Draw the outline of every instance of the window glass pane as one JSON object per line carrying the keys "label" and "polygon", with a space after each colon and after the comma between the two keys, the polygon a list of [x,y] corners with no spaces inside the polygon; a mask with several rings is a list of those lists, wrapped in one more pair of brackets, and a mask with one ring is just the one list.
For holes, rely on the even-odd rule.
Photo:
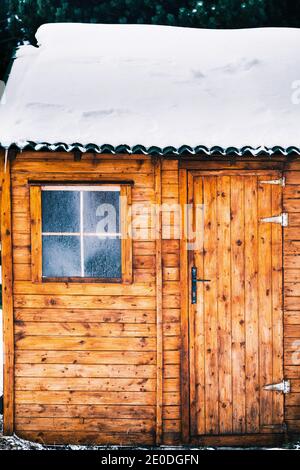
{"label": "window glass pane", "polygon": [[42,231],[50,233],[69,232],[80,232],[80,193],[77,191],[52,191],[42,190]]}
{"label": "window glass pane", "polygon": [[85,191],[83,195],[83,231],[89,233],[119,233],[119,205],[120,191]]}
{"label": "window glass pane", "polygon": [[84,261],[85,277],[111,278],[122,278],[121,267],[121,242],[120,238],[102,238],[94,236],[84,236]]}
{"label": "window glass pane", "polygon": [[80,241],[80,236],[43,236],[42,242],[43,246],[42,262],[43,264],[43,276],[48,277],[76,277],[81,275]]}

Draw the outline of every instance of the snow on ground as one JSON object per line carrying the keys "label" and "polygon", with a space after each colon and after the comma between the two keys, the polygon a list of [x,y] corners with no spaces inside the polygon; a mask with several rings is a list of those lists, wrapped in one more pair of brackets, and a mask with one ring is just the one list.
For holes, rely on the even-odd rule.
{"label": "snow on ground", "polygon": [[20,47],[10,77],[0,112],[0,141],[5,147],[15,142],[22,146],[28,141],[55,143],[60,142],[117,146],[121,144],[165,147],[187,145],[192,146],[252,147],[299,146],[300,98],[300,62],[299,55],[300,29],[273,28],[241,30],[209,30],[145,25],[46,24],[37,31],[38,48],[28,45]]}

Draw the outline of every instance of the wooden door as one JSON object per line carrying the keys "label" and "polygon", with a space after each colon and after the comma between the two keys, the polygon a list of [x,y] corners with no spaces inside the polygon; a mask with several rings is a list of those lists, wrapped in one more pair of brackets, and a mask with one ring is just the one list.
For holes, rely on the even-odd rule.
{"label": "wooden door", "polygon": [[190,418],[192,435],[210,435],[281,432],[283,428],[283,396],[281,392],[263,390],[265,385],[282,382],[283,378],[282,299],[282,224],[261,222],[261,219],[280,215],[282,211],[282,185],[271,183],[282,176],[278,171],[251,172],[234,170],[219,172],[190,172],[188,180],[189,201],[193,203],[192,229],[198,236],[198,243],[189,252],[189,274],[192,267],[197,267],[197,277],[210,282],[197,282],[197,302],[192,305],[190,280],[189,306]]}

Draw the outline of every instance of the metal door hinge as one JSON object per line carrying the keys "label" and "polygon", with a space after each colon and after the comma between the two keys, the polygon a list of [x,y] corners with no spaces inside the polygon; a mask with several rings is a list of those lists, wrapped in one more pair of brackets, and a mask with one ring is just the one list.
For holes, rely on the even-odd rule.
{"label": "metal door hinge", "polygon": [[272,217],[268,217],[260,219],[260,222],[265,223],[275,223],[279,224],[284,227],[287,227],[288,225],[288,213],[282,213],[281,215]]}
{"label": "metal door hinge", "polygon": [[286,394],[290,393],[291,388],[289,380],[283,380],[282,382],[275,384],[270,384],[263,387],[264,390],[269,391],[277,391]]}
{"label": "metal door hinge", "polygon": [[264,184],[279,185],[283,187],[285,187],[286,180],[285,177],[281,177],[283,178],[280,178],[276,180],[270,180],[260,181],[260,184]]}

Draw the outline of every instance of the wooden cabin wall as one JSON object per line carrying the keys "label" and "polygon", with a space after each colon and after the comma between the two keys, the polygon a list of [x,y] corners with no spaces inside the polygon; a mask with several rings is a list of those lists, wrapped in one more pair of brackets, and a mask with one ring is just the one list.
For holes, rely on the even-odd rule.
{"label": "wooden cabin wall", "polygon": [[[161,165],[145,156],[84,156],[80,162],[75,162],[70,154],[33,153],[27,152],[17,156],[11,167],[14,313],[15,325],[15,431],[25,438],[47,442],[93,442],[101,444],[153,444],[161,431],[163,444],[174,444],[182,442],[181,434],[180,353],[181,346],[180,313],[180,252],[178,216],[171,220],[163,207],[161,248],[154,240],[133,241],[133,284],[128,286],[89,284],[32,284],[31,277],[29,179],[68,180],[131,179],[135,182],[132,194],[134,202],[158,203],[160,194],[162,204],[177,204],[179,200],[178,163],[175,159],[162,161],[160,178],[156,177]],[[284,229],[284,377],[291,380],[292,390],[285,398],[285,420],[291,435],[300,433],[300,160],[285,164],[286,186],[283,190],[284,210],[289,213],[289,226]],[[162,301],[163,343],[158,345],[159,291],[157,268],[162,263]],[[159,379],[159,350],[163,353],[162,383]],[[162,384],[162,429],[160,429],[160,397],[157,391]]]}
{"label": "wooden cabin wall", "polygon": [[2,299],[3,321],[3,382],[3,430],[5,434],[10,435],[13,433],[14,398],[14,337],[13,332],[14,328],[13,307],[13,277],[12,254],[12,228],[11,205],[11,194],[10,161],[5,162],[5,155],[1,152],[0,157],[1,191],[1,202],[0,206],[1,212],[1,255]]}
{"label": "wooden cabin wall", "polygon": [[[142,239],[133,242],[133,283],[129,285],[119,285],[46,283],[36,284],[31,282],[31,254],[30,243],[29,180],[70,181],[133,180],[132,202],[155,203],[157,193],[155,173],[157,167],[149,157],[101,156],[84,155],[81,161],[75,162],[70,154],[32,153],[27,152],[17,156],[12,165],[12,199],[15,347],[15,432],[24,438],[53,443],[58,442],[113,444],[154,444],[160,408],[156,394],[157,380],[157,333],[156,272],[157,256],[156,241]],[[166,368],[164,404],[164,417],[174,418],[173,409],[169,405],[179,405],[178,384],[178,335],[179,297],[173,293],[178,281],[176,270],[180,261],[173,244],[163,246],[165,269],[172,268],[164,277],[175,279],[166,284],[164,301],[166,306],[170,299],[172,310],[165,308],[165,356]],[[175,409],[175,421],[166,421],[166,430],[178,427],[178,416]]]}
{"label": "wooden cabin wall", "polygon": [[284,296],[285,300],[284,311],[284,366],[285,378],[291,380],[291,393],[285,396],[285,418],[288,430],[291,435],[296,434],[300,435],[300,160],[286,164],[286,186],[283,190],[283,203],[284,209],[289,215],[289,225],[284,231]]}
{"label": "wooden cabin wall", "polygon": [[[164,362],[163,385],[163,442],[166,444],[175,444],[181,442],[180,378],[180,353],[181,343],[180,318],[180,215],[175,208],[178,207],[179,197],[178,164],[178,160],[164,160],[162,163],[162,258],[163,280],[163,318],[164,330],[163,353]],[[169,378],[173,381],[168,382]]]}

